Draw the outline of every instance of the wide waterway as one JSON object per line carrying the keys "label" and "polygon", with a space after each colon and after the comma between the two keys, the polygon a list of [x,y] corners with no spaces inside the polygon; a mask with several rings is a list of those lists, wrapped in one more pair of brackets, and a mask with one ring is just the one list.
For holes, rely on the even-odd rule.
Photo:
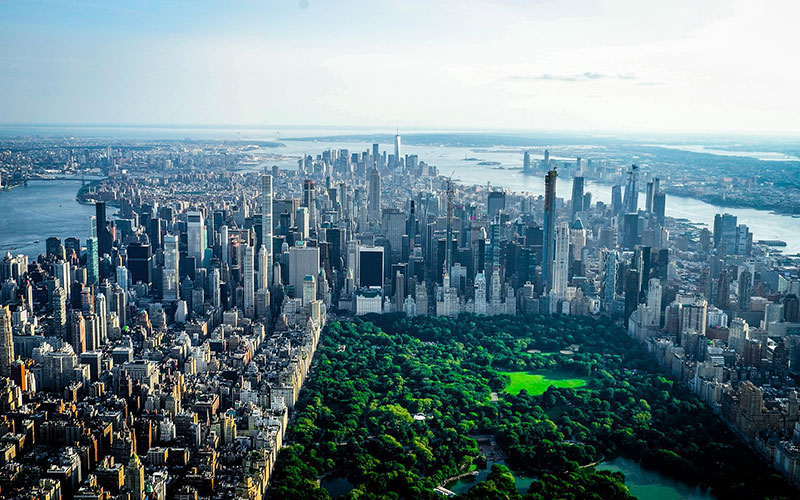
{"label": "wide waterway", "polygon": [[63,240],[68,237],[77,237],[83,242],[90,234],[90,226],[89,217],[95,214],[94,206],[81,204],[76,201],[76,195],[81,186],[80,180],[31,180],[28,185],[0,191],[0,254],[4,255],[10,251],[13,255],[26,254],[32,258],[45,252],[45,241],[48,237],[55,236]]}

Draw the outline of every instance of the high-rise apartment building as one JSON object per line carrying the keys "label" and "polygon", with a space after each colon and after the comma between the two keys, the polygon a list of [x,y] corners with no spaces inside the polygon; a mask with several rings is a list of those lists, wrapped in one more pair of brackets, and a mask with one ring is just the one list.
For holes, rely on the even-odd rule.
{"label": "high-rise apartment building", "polygon": [[10,309],[6,306],[0,306],[0,375],[7,377],[11,377],[11,366],[14,361],[14,348],[12,331],[11,316]]}
{"label": "high-rise apartment building", "polygon": [[561,222],[556,229],[554,253],[552,283],[552,288],[551,292],[552,296],[560,300],[567,299],[567,291],[569,268],[569,253],[570,231],[568,222]]}
{"label": "high-rise apartment building", "polygon": [[162,273],[162,297],[164,301],[176,301],[180,299],[179,266],[180,262],[179,245],[179,239],[177,235],[165,235],[163,240],[164,246],[163,254],[164,256],[164,267]]}
{"label": "high-rise apartment building", "polygon": [[547,172],[545,179],[544,218],[543,230],[544,230],[542,254],[542,285],[545,293],[550,290],[552,282],[552,274],[551,270],[554,250],[554,242],[556,218],[556,187],[557,171],[554,169]]}
{"label": "high-rise apartment building", "polygon": [[203,214],[200,212],[189,212],[187,215],[187,253],[189,257],[193,257],[198,268],[203,266],[203,260],[205,256],[206,240],[206,234]]}
{"label": "high-rise apartment building", "polygon": [[[261,177],[261,185],[260,204],[262,224],[262,236],[260,246],[264,249],[266,262],[261,262],[261,257],[259,260],[259,273],[261,273],[263,282],[268,284],[273,262],[273,237],[272,233],[273,225],[272,211],[273,203],[273,195],[272,176],[264,173]],[[259,256],[261,251],[259,248]]]}

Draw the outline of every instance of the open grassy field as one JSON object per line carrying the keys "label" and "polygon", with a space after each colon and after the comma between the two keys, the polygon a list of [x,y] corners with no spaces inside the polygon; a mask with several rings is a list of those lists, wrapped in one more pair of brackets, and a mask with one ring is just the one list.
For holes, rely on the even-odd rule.
{"label": "open grassy field", "polygon": [[559,388],[578,388],[586,385],[587,380],[582,378],[577,378],[569,374],[552,371],[531,372],[523,371],[516,372],[502,372],[510,377],[511,381],[504,391],[511,394],[517,394],[523,389],[532,395],[541,395],[552,385]]}

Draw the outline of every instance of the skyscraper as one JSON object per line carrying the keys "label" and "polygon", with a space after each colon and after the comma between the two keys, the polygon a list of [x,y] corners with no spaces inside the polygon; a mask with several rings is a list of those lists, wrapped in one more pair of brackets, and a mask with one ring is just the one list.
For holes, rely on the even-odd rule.
{"label": "skyscraper", "polygon": [[105,202],[99,201],[95,203],[96,213],[96,217],[98,245],[99,255],[103,255],[110,254],[111,252],[112,241],[111,234],[107,227],[106,210]]}
{"label": "skyscraper", "polygon": [[647,308],[648,312],[647,325],[656,328],[660,327],[661,314],[662,290],[661,281],[657,278],[651,278],[648,283],[647,296]]}
{"label": "skyscraper", "polygon": [[206,233],[204,227],[204,215],[200,212],[189,212],[187,215],[187,244],[188,248],[187,252],[189,257],[194,257],[197,267],[202,267],[206,245]]}
{"label": "skyscraper", "polygon": [[[116,282],[119,287],[124,291],[128,290],[129,281],[128,276],[129,275],[128,270],[126,266],[117,266],[116,269]],[[67,292],[67,296],[69,296],[69,289]]]}
{"label": "skyscraper", "polygon": [[576,218],[578,213],[584,210],[583,204],[584,194],[584,177],[577,176],[573,178],[572,195],[572,202],[571,219],[573,222]]}
{"label": "skyscraper", "polygon": [[490,220],[499,214],[500,212],[505,210],[506,202],[506,193],[501,191],[492,191],[488,193],[487,208],[488,213]]}
{"label": "skyscraper", "polygon": [[88,284],[91,285],[96,284],[99,280],[99,259],[98,238],[93,236],[94,237],[87,238],[86,242],[87,250],[87,258],[86,263]]}
{"label": "skyscraper", "polygon": [[289,285],[294,287],[294,297],[301,298],[302,290],[302,284],[305,276],[310,275],[315,277],[319,275],[320,255],[320,248],[306,245],[306,242],[297,242],[296,245],[289,249]]}
{"label": "skyscraper", "polygon": [[623,248],[629,250],[633,250],[635,246],[639,243],[639,234],[638,230],[639,218],[638,213],[626,213],[623,218]]}
{"label": "skyscraper", "polygon": [[556,298],[562,300],[566,299],[567,295],[567,290],[569,267],[569,246],[570,236],[569,223],[563,222],[557,226],[555,237],[555,248],[553,265],[552,284],[552,295]]}
{"label": "skyscraper", "polygon": [[377,169],[373,167],[370,173],[368,201],[368,209],[369,219],[372,221],[381,221],[381,179],[380,174]]}
{"label": "skyscraper", "polygon": [[309,211],[309,226],[315,231],[317,222],[316,217],[315,187],[314,181],[306,179],[303,184],[303,195],[302,206],[307,207]]}
{"label": "skyscraper", "polygon": [[656,222],[659,226],[663,226],[665,222],[665,210],[666,194],[660,191],[656,191],[653,196],[653,212],[656,218]]}
{"label": "skyscraper", "polygon": [[474,310],[475,314],[483,315],[487,314],[487,285],[485,273],[481,272],[476,275],[474,282],[475,293],[474,300]]}
{"label": "skyscraper", "polygon": [[53,334],[58,337],[63,338],[66,336],[67,319],[67,293],[65,289],[59,286],[53,292],[53,330]]}
{"label": "skyscraper", "polygon": [[255,313],[255,287],[254,264],[254,257],[253,246],[244,244],[243,269],[244,293],[244,312],[246,317],[253,318]]}
{"label": "skyscraper", "polygon": [[217,308],[221,307],[220,275],[220,271],[218,267],[213,268],[209,277],[209,289],[211,300],[212,305]]}
{"label": "skyscraper", "polygon": [[612,187],[612,193],[611,206],[613,215],[617,215],[622,212],[623,208],[622,197],[622,189],[620,185],[616,185]]}
{"label": "skyscraper", "polygon": [[7,377],[11,376],[11,366],[14,361],[14,350],[10,309],[6,306],[0,306],[0,375]]}
{"label": "skyscraper", "polygon": [[70,342],[76,355],[79,355],[86,351],[86,340],[85,323],[83,315],[80,311],[76,310],[72,311],[71,325]]}
{"label": "skyscraper", "polygon": [[625,213],[636,213],[638,210],[638,165],[632,165],[628,175],[628,179],[625,190],[623,202]]}
{"label": "skyscraper", "polygon": [[258,272],[257,277],[256,290],[265,289],[269,288],[269,277],[272,271],[272,266],[268,261],[266,248],[263,244],[259,249],[257,258],[258,266]]}
{"label": "skyscraper", "polygon": [[383,288],[384,268],[384,251],[383,247],[366,246],[358,246],[357,249],[355,276],[357,287],[374,287]]}
{"label": "skyscraper", "polygon": [[164,258],[164,267],[162,273],[162,297],[164,301],[176,301],[180,299],[179,288],[179,260],[178,235],[165,235],[164,240],[164,248],[163,252]]}
{"label": "skyscraper", "polygon": [[713,230],[713,238],[715,247],[724,253],[736,253],[737,227],[737,216],[725,213],[715,215]]}
{"label": "skyscraper", "polygon": [[131,491],[130,498],[132,500],[143,500],[145,497],[145,480],[144,467],[135,452],[133,453],[124,468],[125,478],[125,487]]}
{"label": "skyscraper", "polygon": [[[261,192],[260,203],[261,207],[262,229],[261,247],[266,251],[266,262],[262,262],[259,258],[259,272],[262,276],[262,282],[267,284],[270,282],[269,278],[272,268],[273,241],[272,230],[273,226],[272,215],[273,196],[272,185],[272,176],[264,173],[261,177]],[[264,264],[264,269],[260,266]]]}
{"label": "skyscraper", "polygon": [[752,283],[752,274],[746,267],[740,271],[738,281],[738,310],[743,312],[749,310],[751,297]]}
{"label": "skyscraper", "polygon": [[542,285],[545,293],[550,290],[552,281],[551,271],[554,247],[554,243],[556,216],[556,187],[557,171],[555,169],[548,171],[545,177],[544,218],[543,228],[544,232],[542,254]]}
{"label": "skyscraper", "polygon": [[640,274],[638,270],[634,269],[628,269],[625,274],[624,293],[625,291],[624,314],[624,321],[625,327],[627,327],[629,318],[632,312],[636,310],[639,302],[640,282]]}
{"label": "skyscraper", "polygon": [[397,168],[398,167],[402,166],[401,151],[401,136],[397,133],[394,140],[394,155]]}
{"label": "skyscraper", "polygon": [[102,345],[106,343],[107,339],[108,306],[106,296],[100,292],[95,299],[95,314],[97,318],[98,325],[98,345]]}
{"label": "skyscraper", "polygon": [[128,257],[127,262],[133,284],[140,282],[149,284],[152,283],[152,268],[153,256],[150,244],[132,243],[127,246]]}

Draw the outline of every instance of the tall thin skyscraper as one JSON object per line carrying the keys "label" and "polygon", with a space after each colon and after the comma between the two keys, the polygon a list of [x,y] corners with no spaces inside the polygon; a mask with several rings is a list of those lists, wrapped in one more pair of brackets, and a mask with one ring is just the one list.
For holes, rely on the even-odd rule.
{"label": "tall thin skyscraper", "polygon": [[368,212],[370,220],[375,221],[381,221],[381,177],[376,167],[371,170],[370,176],[368,200]]}
{"label": "tall thin skyscraper", "polygon": [[98,283],[99,279],[99,259],[98,238],[94,236],[86,239],[87,253],[87,258],[86,263],[88,284],[91,285]]}
{"label": "tall thin skyscraper", "polygon": [[302,206],[307,207],[309,211],[309,222],[311,229],[315,230],[317,221],[316,220],[315,186],[314,181],[313,180],[306,179],[303,184],[303,195]]}
{"label": "tall thin skyscraper", "polygon": [[65,338],[66,334],[67,320],[67,293],[65,289],[59,286],[53,292],[53,331],[54,335],[61,338]]}
{"label": "tall thin skyscraper", "polygon": [[567,291],[569,268],[569,246],[570,236],[569,223],[563,222],[558,225],[555,235],[555,248],[553,266],[552,291],[552,295],[561,300],[566,299],[567,295]]}
{"label": "tall thin skyscraper", "polygon": [[0,306],[0,375],[7,377],[11,376],[11,366],[14,360],[14,349],[12,333],[11,316],[10,309],[6,306]]}
{"label": "tall thin skyscraper", "polygon": [[454,193],[451,180],[448,179],[447,184],[447,205],[446,209],[447,223],[446,231],[445,254],[445,273],[450,274],[453,262],[452,259],[452,230],[453,208],[453,201]]}
{"label": "tall thin skyscraper", "polygon": [[664,225],[665,221],[665,210],[666,194],[662,192],[656,190],[654,194],[653,201],[653,211],[656,217],[656,221],[659,227]]}
{"label": "tall thin skyscraper", "polygon": [[401,137],[398,132],[395,136],[394,145],[394,151],[395,163],[397,167],[402,166],[401,153]]}
{"label": "tall thin skyscraper", "polygon": [[221,259],[223,263],[230,265],[229,258],[229,251],[230,239],[227,225],[223,225],[220,229],[219,237],[220,239],[221,255]]}
{"label": "tall thin skyscraper", "polygon": [[259,248],[257,259],[258,263],[258,277],[256,286],[256,290],[265,289],[269,287],[269,277],[272,270],[272,265],[269,263],[268,254],[264,245]]}
{"label": "tall thin skyscraper", "polygon": [[104,345],[107,341],[108,306],[106,296],[102,293],[97,295],[95,302],[95,313],[97,317],[98,325],[98,339],[99,345]]}
{"label": "tall thin skyscraper", "polygon": [[654,184],[653,181],[649,181],[646,185],[646,209],[645,209],[647,213],[652,213],[653,209]]}
{"label": "tall thin skyscraper", "polygon": [[162,297],[164,301],[176,301],[180,299],[179,287],[179,255],[178,241],[179,239],[177,235],[165,235],[163,240],[164,244],[164,248],[163,252],[164,258],[164,266],[162,274]]}
{"label": "tall thin skyscraper", "polygon": [[254,265],[254,256],[253,247],[250,245],[244,245],[243,268],[244,292],[244,312],[246,317],[253,318],[255,313],[255,288]]}
{"label": "tall thin skyscraper", "polygon": [[111,247],[112,243],[111,234],[107,227],[106,212],[105,202],[99,201],[95,203],[96,213],[96,218],[99,255],[111,254]]}
{"label": "tall thin skyscraper", "polygon": [[556,216],[556,185],[557,171],[555,169],[548,171],[545,177],[544,218],[544,232],[542,254],[542,285],[545,293],[549,291],[552,285],[552,274],[551,270],[554,248],[554,243]]}
{"label": "tall thin skyscraper", "polygon": [[86,350],[85,321],[82,312],[75,309],[72,314],[70,341],[76,355],[79,355]]}
{"label": "tall thin skyscraper", "polygon": [[612,195],[611,206],[613,215],[617,215],[622,212],[623,208],[622,197],[622,189],[620,185],[616,185],[612,187]]}
{"label": "tall thin skyscraper", "polygon": [[[267,174],[261,175],[261,195],[260,202],[261,206],[262,232],[261,248],[259,252],[259,271],[262,277],[262,288],[270,282],[270,274],[272,270],[273,252],[272,244],[273,239],[272,230],[273,226],[272,215],[273,194],[272,187],[272,176]],[[263,257],[261,254],[262,250],[266,253]],[[266,259],[264,263],[263,259]]]}
{"label": "tall thin skyscraper", "polygon": [[738,287],[738,310],[744,312],[749,311],[752,289],[752,274],[746,267],[739,272]]}
{"label": "tall thin skyscraper", "polygon": [[189,212],[187,215],[187,233],[188,257],[195,257],[195,263],[198,268],[203,267],[203,262],[206,245],[206,233],[204,227],[204,215],[200,212]]}
{"label": "tall thin skyscraper", "polygon": [[617,270],[618,264],[616,251],[610,250],[604,250],[602,261],[603,274],[602,291],[603,300],[608,303],[612,302],[615,298],[617,277]]}
{"label": "tall thin skyscraper", "polygon": [[625,213],[636,213],[638,210],[638,165],[632,165],[630,170],[627,184],[625,190],[623,203],[625,211]]}
{"label": "tall thin skyscraper", "polygon": [[209,286],[212,305],[216,308],[222,307],[221,306],[220,275],[220,270],[216,266],[212,271],[209,278],[210,282]]}
{"label": "tall thin skyscraper", "polygon": [[573,178],[572,193],[572,201],[571,220],[575,221],[578,213],[583,211],[584,187],[584,177],[577,176]]}

